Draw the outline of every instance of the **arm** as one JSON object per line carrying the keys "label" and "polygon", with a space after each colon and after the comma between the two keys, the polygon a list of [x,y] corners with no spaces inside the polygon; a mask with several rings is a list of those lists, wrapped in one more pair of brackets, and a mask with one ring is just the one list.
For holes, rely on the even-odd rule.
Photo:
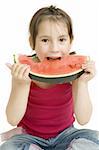
{"label": "arm", "polygon": [[82,66],[82,67],[85,71],[86,72],[82,75],[81,76],[81,77],[74,81],[73,80],[72,86],[73,94],[74,106],[74,110],[76,118],[79,124],[83,125],[89,122],[92,112],[92,105],[88,89],[88,81],[92,79],[94,77],[95,73],[95,67],[94,62],[91,61],[89,62]]}
{"label": "arm", "polygon": [[9,100],[7,105],[6,110],[7,119],[10,124],[14,126],[15,125],[16,125],[20,122],[24,115],[26,110],[28,100],[28,96],[30,87],[30,83],[31,83],[29,78],[28,76],[30,69],[28,66],[24,65],[15,64],[12,66],[7,66],[11,69],[12,77],[12,87]]}
{"label": "arm", "polygon": [[86,83],[77,83],[77,81],[74,82],[76,83],[73,83],[72,87],[73,91],[74,107],[74,112],[77,120],[79,124],[83,125],[87,123],[88,123],[88,122],[90,119],[92,112],[92,106],[90,96],[89,97],[88,84]]}

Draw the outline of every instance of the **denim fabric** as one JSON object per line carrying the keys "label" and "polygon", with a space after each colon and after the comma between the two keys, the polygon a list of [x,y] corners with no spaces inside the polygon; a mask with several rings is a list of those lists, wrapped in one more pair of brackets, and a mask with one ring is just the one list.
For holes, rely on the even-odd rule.
{"label": "denim fabric", "polygon": [[42,148],[42,149],[47,150],[80,150],[99,150],[99,132],[97,131],[86,129],[81,129],[79,130],[73,127],[70,127],[66,129],[57,136],[55,138],[51,138],[47,140],[41,138],[26,134],[22,134],[16,135],[12,137],[4,143],[1,145],[0,150],[29,150],[29,148],[31,144],[35,144]]}
{"label": "denim fabric", "polygon": [[29,150],[45,150],[43,149],[42,149],[38,146],[34,144],[31,144],[29,148]]}
{"label": "denim fabric", "polygon": [[94,142],[84,138],[80,138],[78,139],[74,139],[70,144],[68,148],[68,149],[65,150],[99,150],[99,145],[95,143]]}

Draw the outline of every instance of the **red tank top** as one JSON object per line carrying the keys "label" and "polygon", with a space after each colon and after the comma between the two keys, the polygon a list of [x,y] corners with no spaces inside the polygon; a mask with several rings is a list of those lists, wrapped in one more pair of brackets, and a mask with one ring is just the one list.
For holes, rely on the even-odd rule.
{"label": "red tank top", "polygon": [[73,111],[73,106],[72,93],[72,89],[71,84],[67,83],[68,84],[57,84],[50,88],[44,89],[41,88],[32,83],[31,82],[30,90],[26,112],[23,118],[18,125],[18,126],[22,126],[26,131],[29,134],[40,137],[46,139],[51,138],[56,136],[65,129],[72,125],[75,119],[74,120]]}

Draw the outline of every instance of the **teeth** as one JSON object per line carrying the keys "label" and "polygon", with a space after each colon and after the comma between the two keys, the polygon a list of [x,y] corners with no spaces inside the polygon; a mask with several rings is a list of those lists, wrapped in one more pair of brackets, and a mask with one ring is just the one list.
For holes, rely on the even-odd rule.
{"label": "teeth", "polygon": [[53,56],[53,58],[49,57],[47,57],[47,60],[55,60],[59,59],[60,61],[61,57],[54,58]]}

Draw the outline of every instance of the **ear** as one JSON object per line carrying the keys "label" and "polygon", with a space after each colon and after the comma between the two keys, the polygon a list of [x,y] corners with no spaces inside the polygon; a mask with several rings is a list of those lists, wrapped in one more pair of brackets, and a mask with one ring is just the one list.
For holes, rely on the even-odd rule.
{"label": "ear", "polygon": [[33,49],[33,45],[32,38],[33,37],[29,36],[29,42],[32,49]]}

